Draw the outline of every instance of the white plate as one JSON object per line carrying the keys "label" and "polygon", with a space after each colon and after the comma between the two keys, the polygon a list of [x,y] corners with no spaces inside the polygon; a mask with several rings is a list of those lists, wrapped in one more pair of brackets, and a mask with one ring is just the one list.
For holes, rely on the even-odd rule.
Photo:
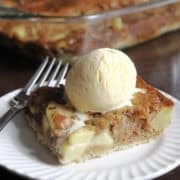
{"label": "white plate", "polygon": [[[63,180],[96,180],[94,179],[103,180],[112,180],[145,179],[154,178],[166,173],[179,165],[180,165],[180,101],[174,98],[169,96],[175,103],[175,106],[171,125],[162,136],[147,144],[136,146],[128,150],[121,151],[112,153],[102,158],[90,160],[83,163],[64,166],[59,165],[56,160],[46,148],[37,142],[35,135],[26,123],[26,121],[22,113],[18,114],[5,128],[0,134],[0,164],[5,167],[20,174],[33,178],[43,179],[44,180],[49,179],[54,180],[58,179]],[[18,92],[16,90],[0,98],[0,117],[8,108],[8,102],[12,96],[13,96]]]}

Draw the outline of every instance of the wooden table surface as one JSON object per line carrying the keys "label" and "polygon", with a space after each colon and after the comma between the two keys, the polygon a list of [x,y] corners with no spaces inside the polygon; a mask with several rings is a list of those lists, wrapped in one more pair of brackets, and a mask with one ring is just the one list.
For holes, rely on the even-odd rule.
{"label": "wooden table surface", "polygon": [[[129,49],[124,51],[128,53],[128,54],[133,60],[137,68],[138,73],[142,76],[144,80],[158,88],[180,99],[180,31],[175,31],[177,32],[170,33],[159,38]],[[18,88],[23,87],[27,81],[31,76],[38,65],[38,63],[33,63],[28,59],[19,55],[11,49],[4,48],[0,47],[0,96],[8,92]],[[180,180],[180,167],[179,167],[165,175],[164,175],[156,179],[163,180]],[[0,169],[0,178],[4,179],[9,177],[15,179],[24,179],[24,178],[9,172],[2,167]]]}

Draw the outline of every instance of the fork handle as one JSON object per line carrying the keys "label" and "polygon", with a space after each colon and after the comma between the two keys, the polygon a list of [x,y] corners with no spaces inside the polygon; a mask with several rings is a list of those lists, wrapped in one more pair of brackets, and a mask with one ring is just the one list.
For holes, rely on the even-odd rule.
{"label": "fork handle", "polygon": [[24,108],[17,108],[13,107],[9,109],[0,119],[0,131],[4,128],[7,123],[20,111]]}

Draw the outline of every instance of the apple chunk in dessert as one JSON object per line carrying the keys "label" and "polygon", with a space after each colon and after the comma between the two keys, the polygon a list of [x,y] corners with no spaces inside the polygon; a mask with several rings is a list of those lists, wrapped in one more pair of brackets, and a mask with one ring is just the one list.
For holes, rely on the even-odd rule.
{"label": "apple chunk in dessert", "polygon": [[103,155],[111,151],[120,150],[131,146],[131,145],[144,143],[160,135],[163,131],[170,123],[173,106],[173,102],[156,89],[144,81],[138,76],[134,65],[130,58],[122,52],[114,49],[103,48],[95,50],[88,54],[80,57],[78,61],[73,64],[67,75],[66,82],[58,88],[46,87],[42,87],[36,90],[30,95],[29,104],[27,110],[28,121],[37,134],[38,139],[44,144],[48,146],[52,152],[56,155],[60,163],[65,164],[82,161]]}

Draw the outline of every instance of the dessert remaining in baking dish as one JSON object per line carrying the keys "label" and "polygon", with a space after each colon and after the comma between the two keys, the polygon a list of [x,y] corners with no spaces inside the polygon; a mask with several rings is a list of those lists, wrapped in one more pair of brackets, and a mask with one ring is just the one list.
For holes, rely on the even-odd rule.
{"label": "dessert remaining in baking dish", "polygon": [[70,0],[66,1],[62,0],[55,0],[51,1],[47,0],[30,0],[22,1],[6,0],[2,0],[1,3],[2,4],[8,7],[18,8],[19,9],[36,14],[54,15],[63,16],[79,16],[84,15],[93,14],[109,10],[120,8],[127,6],[145,3],[146,2],[153,1],[151,0],[97,0],[83,0],[85,1],[79,0]]}
{"label": "dessert remaining in baking dish", "polygon": [[153,87],[142,80],[136,73],[134,65],[127,56],[122,53],[115,50],[106,49],[94,50],[89,54],[82,57],[73,65],[67,76],[66,83],[58,88],[43,87],[38,89],[31,94],[27,111],[28,120],[30,125],[35,131],[39,140],[50,148],[50,149],[57,157],[62,164],[82,161],[100,156],[111,151],[120,150],[129,147],[133,145],[147,142],[151,139],[159,136],[170,123],[173,106],[173,102]]}
{"label": "dessert remaining in baking dish", "polygon": [[[1,3],[10,7],[14,7],[25,11],[29,13],[33,13],[31,17],[26,18],[12,17],[8,19],[7,17],[0,19],[0,35],[3,36],[3,40],[5,40],[19,48],[31,54],[33,50],[36,51],[37,47],[41,48],[45,54],[68,57],[69,56],[75,56],[86,53],[94,49],[102,47],[120,48],[120,49],[134,45],[156,37],[164,33],[174,30],[179,29],[180,25],[180,2],[176,2],[151,8],[147,8],[143,11],[139,9],[135,12],[131,12],[132,9],[126,10],[126,14],[123,14],[128,7],[135,4],[142,4],[146,2],[146,0],[133,0],[135,1],[124,0],[86,1],[82,1],[78,0],[74,1],[40,1],[35,0],[33,1],[14,1],[10,0],[6,1],[5,0]],[[34,17],[37,13],[44,16]],[[159,1],[154,1],[148,0],[155,4]]]}

